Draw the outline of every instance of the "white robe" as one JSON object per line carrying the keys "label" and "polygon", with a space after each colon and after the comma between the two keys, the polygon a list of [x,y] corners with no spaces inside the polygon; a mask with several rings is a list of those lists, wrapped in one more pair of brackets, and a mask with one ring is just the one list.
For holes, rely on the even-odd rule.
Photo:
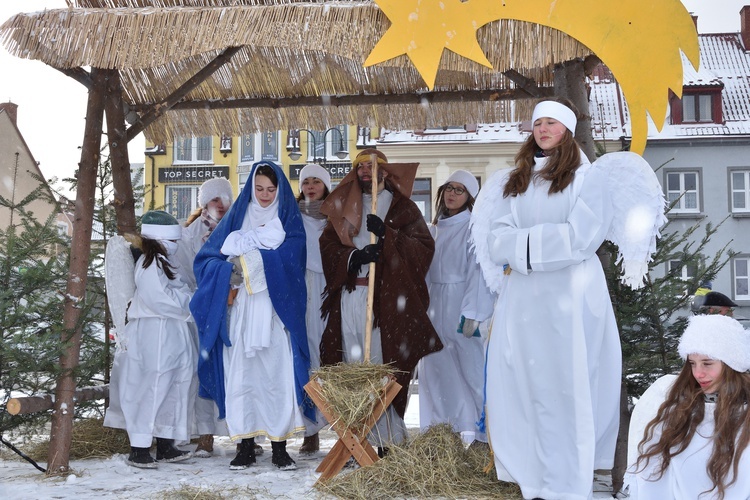
{"label": "white robe", "polygon": [[[296,400],[292,351],[288,333],[275,311],[267,287],[249,294],[246,286],[241,285],[233,304],[229,309],[229,331],[230,347],[224,347],[224,359],[226,403],[226,421],[230,437],[234,440],[262,436],[266,436],[272,441],[283,441],[304,430],[302,415]],[[241,246],[241,238],[227,237],[222,248],[222,253],[229,255],[238,255],[236,248]],[[250,234],[257,230],[252,228],[251,203],[240,230],[229,234]],[[262,266],[262,259],[251,258],[255,265]],[[273,224],[269,222],[266,227],[272,228]],[[250,258],[249,251],[244,257]]]}
{"label": "white robe", "polygon": [[[357,286],[352,292],[342,291],[341,302],[341,323],[343,358],[346,363],[361,362],[364,358],[368,286]],[[378,421],[368,437],[368,441],[379,446],[386,446],[404,441],[407,435],[406,424],[391,405],[385,413]],[[370,233],[366,228],[366,216],[370,213],[372,196],[363,193],[362,208],[363,214],[361,227],[359,233],[353,238],[353,242],[359,250],[370,243]],[[377,364],[382,364],[383,360],[380,328],[371,328],[370,362]],[[383,190],[378,195],[377,215],[384,220],[394,196],[389,191]],[[369,265],[362,265],[358,276],[363,278],[369,275]]]}
{"label": "white robe", "polygon": [[[619,337],[602,266],[595,253],[604,239],[611,222],[612,212],[604,177],[586,162],[576,170],[574,181],[560,193],[548,194],[549,182],[537,180],[522,195],[499,200],[500,212],[486,215],[493,218],[492,232],[488,239],[491,257],[498,265],[509,264],[512,270],[499,293],[488,345],[487,370],[487,407],[488,429],[499,479],[519,483],[525,498],[585,499],[593,496],[593,470],[612,468],[619,421],[621,358]],[[503,185],[507,175],[498,177]],[[546,159],[537,162],[540,169]]]}
{"label": "white robe", "polygon": [[[631,463],[625,478],[624,490],[628,492],[630,500],[661,500],[665,499],[686,500],[709,500],[717,498],[716,491],[699,497],[699,494],[712,488],[712,483],[705,469],[712,452],[715,421],[714,415],[716,403],[705,403],[704,420],[698,425],[696,432],[687,448],[681,453],[672,458],[668,467],[661,478],[656,479],[655,472],[660,461],[658,457],[651,459],[645,466],[641,463],[641,471],[635,467],[635,463]],[[750,500],[750,449],[745,449],[740,462],[737,482],[725,490],[725,500]],[[652,440],[645,444],[644,450],[660,439],[662,428],[656,428]]]}
{"label": "white robe", "polygon": [[[207,230],[202,218],[199,217],[182,230],[182,237],[178,242],[178,249],[175,257],[179,267],[180,277],[189,287],[193,293],[197,286],[196,280],[193,270],[193,264],[195,257],[204,243],[203,238]],[[199,384],[196,371],[195,394],[194,398],[195,404],[194,419],[191,425],[191,432],[192,436],[209,435],[228,435],[225,421],[218,418],[218,408],[213,400],[198,396],[198,390]],[[197,343],[199,343],[197,329],[193,328]]]}
{"label": "white robe", "polygon": [[[318,369],[320,365],[320,344],[325,325],[321,317],[322,294],[325,287],[325,278],[323,272],[320,249],[319,240],[327,219],[316,219],[303,213],[302,218],[305,230],[307,255],[305,280],[307,289],[306,324],[311,371]],[[313,422],[305,417],[306,435],[316,434],[325,424],[324,418],[317,412],[317,422]]]}
{"label": "white robe", "polygon": [[132,447],[151,447],[152,437],[189,441],[196,382],[194,375],[197,364],[197,344],[189,308],[190,290],[180,279],[169,280],[155,262],[145,269],[142,265],[145,257],[141,256],[136,263],[135,279],[136,291],[128,310],[128,322],[123,333],[127,338],[127,349],[116,353],[111,375],[110,390],[110,405],[106,413],[104,425],[127,430]]}
{"label": "white robe", "polygon": [[494,297],[484,282],[479,265],[470,249],[469,238],[470,211],[466,210],[451,217],[439,219],[436,226],[429,228],[435,239],[435,253],[426,279],[429,287],[430,305],[428,314],[444,346],[442,350],[423,357],[418,364],[420,426],[423,430],[428,426],[439,423],[450,423],[457,432],[474,432],[479,440],[486,440],[483,434],[479,433],[476,424],[482,412],[484,380],[484,353],[483,342],[480,337],[465,338],[463,334],[457,331],[461,316],[483,322],[493,313]]}

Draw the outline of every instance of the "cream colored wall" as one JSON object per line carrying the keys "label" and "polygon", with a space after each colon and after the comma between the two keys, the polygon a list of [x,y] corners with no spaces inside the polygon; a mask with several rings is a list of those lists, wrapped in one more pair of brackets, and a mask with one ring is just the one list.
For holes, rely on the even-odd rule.
{"label": "cream colored wall", "polygon": [[[32,174],[41,175],[40,171],[24,142],[19,132],[5,112],[0,112],[0,196],[11,202],[18,203],[41,185],[39,181],[32,176]],[[41,200],[36,200],[25,206],[27,210],[33,212],[35,218],[42,223],[56,211],[56,206]],[[0,227],[6,229],[11,224],[11,210],[6,207],[0,207]],[[14,215],[14,224],[18,224],[19,220]]]}

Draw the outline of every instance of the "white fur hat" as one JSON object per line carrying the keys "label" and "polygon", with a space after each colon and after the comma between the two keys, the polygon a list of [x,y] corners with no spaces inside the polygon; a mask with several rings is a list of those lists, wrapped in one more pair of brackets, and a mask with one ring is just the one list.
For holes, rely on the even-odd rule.
{"label": "white fur hat", "polygon": [[571,133],[575,134],[577,119],[575,113],[568,107],[556,101],[542,101],[536,105],[533,112],[531,121],[532,125],[538,119],[544,117],[554,118],[563,124]]}
{"label": "white fur hat", "polygon": [[465,170],[455,170],[449,177],[443,185],[444,185],[450,182],[456,182],[464,185],[466,189],[473,198],[476,198],[479,190],[479,185],[474,175],[469,172]]}
{"label": "white fur hat", "polygon": [[681,357],[686,360],[689,354],[701,354],[719,360],[739,372],[750,371],[750,332],[745,330],[739,322],[729,316],[719,315],[698,315],[691,317],[688,325],[683,334],[678,347],[678,351]]}
{"label": "white fur hat", "polygon": [[201,207],[206,207],[210,201],[216,198],[221,198],[227,208],[230,206],[233,200],[233,196],[231,184],[228,179],[221,177],[216,177],[205,181],[201,186],[200,185],[198,200]]}
{"label": "white fur hat", "polygon": [[299,189],[302,193],[302,182],[307,178],[315,177],[322,181],[328,189],[329,192],[332,191],[330,173],[323,167],[317,164],[306,164],[301,170],[299,176]]}

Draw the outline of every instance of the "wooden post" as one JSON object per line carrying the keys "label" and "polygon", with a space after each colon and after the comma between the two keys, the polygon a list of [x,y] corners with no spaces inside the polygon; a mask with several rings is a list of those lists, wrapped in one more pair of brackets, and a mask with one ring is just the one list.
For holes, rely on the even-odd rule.
{"label": "wooden post", "polygon": [[109,147],[114,193],[114,205],[116,216],[118,234],[136,233],[135,205],[127,146],[128,142],[123,108],[122,89],[119,71],[112,69],[100,70],[105,76],[106,84],[106,94],[104,104],[107,122],[107,135]]}
{"label": "wooden post", "polygon": [[80,345],[82,332],[80,318],[82,308],[80,303],[84,301],[87,283],[97,171],[99,163],[103,118],[105,83],[102,72],[95,68],[91,72],[94,84],[89,92],[84,136],[78,174],[78,179],[69,270],[64,306],[62,345],[65,346],[60,358],[60,372],[55,391],[55,402],[51,428],[47,472],[53,474],[69,471],[69,455],[72,436],[75,384],[74,372],[79,363]]}
{"label": "wooden post", "polygon": [[555,95],[567,98],[575,105],[580,115],[577,124],[575,138],[590,161],[594,161],[596,158],[593,137],[591,131],[591,122],[588,103],[588,94],[585,81],[584,62],[581,58],[554,65],[554,83]]}
{"label": "wooden post", "polygon": [[[370,361],[374,300],[376,264],[372,261],[369,266],[367,305],[364,353],[364,362],[369,363]],[[376,154],[370,154],[371,168],[371,191],[372,195],[371,210],[371,214],[377,214],[377,201],[379,184],[378,179],[378,166]],[[370,244],[376,243],[376,234],[370,233]]]}

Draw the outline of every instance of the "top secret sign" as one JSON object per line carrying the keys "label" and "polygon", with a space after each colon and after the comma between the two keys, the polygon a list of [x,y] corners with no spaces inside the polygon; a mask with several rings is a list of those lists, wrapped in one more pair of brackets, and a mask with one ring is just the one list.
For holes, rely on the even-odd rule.
{"label": "top secret sign", "polygon": [[213,178],[220,177],[228,178],[229,174],[229,166],[190,166],[188,167],[167,167],[158,169],[158,182],[163,183],[179,182],[194,183],[201,183],[206,180]]}

